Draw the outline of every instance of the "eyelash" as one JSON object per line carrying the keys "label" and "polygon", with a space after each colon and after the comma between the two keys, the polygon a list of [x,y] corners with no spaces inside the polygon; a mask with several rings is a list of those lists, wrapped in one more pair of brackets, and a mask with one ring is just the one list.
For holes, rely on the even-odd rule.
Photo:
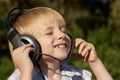
{"label": "eyelash", "polygon": [[46,35],[50,35],[54,32],[49,32],[47,33],[46,34]]}
{"label": "eyelash", "polygon": [[[60,31],[64,33],[67,33],[65,29],[61,28]],[[47,35],[52,35],[54,33],[51,31],[47,33],[45,34]]]}
{"label": "eyelash", "polygon": [[65,33],[66,33],[66,30],[65,29],[61,29],[62,32]]}

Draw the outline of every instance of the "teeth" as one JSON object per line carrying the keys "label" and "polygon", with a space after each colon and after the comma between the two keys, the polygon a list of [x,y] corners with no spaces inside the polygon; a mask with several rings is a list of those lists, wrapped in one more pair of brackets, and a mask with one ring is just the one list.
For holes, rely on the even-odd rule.
{"label": "teeth", "polygon": [[61,48],[65,47],[65,45],[60,45],[57,47]]}
{"label": "teeth", "polygon": [[58,45],[58,48],[63,48],[67,46],[64,45]]}

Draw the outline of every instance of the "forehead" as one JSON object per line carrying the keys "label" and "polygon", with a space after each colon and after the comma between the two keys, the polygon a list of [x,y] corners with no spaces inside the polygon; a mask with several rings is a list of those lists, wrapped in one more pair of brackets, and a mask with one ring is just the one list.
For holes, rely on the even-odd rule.
{"label": "forehead", "polygon": [[54,28],[65,28],[65,24],[63,20],[55,21],[57,20],[47,20],[49,21],[45,21],[41,24],[43,25],[39,27],[40,30],[44,32],[44,30],[52,30]]}
{"label": "forehead", "polygon": [[35,21],[38,23],[35,23],[39,25],[37,26],[41,29],[46,29],[46,28],[50,29],[48,28],[56,25],[57,26],[65,26],[65,22],[63,18],[60,14],[50,14],[48,15],[44,15],[41,17],[37,19],[40,19]]}

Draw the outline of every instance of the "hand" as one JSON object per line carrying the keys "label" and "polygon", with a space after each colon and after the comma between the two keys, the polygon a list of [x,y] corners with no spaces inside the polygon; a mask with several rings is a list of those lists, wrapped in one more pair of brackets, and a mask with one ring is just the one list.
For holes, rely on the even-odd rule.
{"label": "hand", "polygon": [[27,45],[22,46],[18,48],[13,51],[13,56],[12,54],[13,61],[16,66],[21,72],[21,73],[25,73],[24,74],[31,71],[32,73],[33,68],[33,64],[29,56],[30,51],[33,51],[35,49],[31,47],[32,45],[31,44],[27,44]]}
{"label": "hand", "polygon": [[[75,47],[79,47],[78,52],[77,54],[73,54],[72,57],[78,58],[78,59],[88,62],[89,65],[95,75],[97,80],[113,80],[111,76],[107,70],[104,66],[101,60],[98,58],[93,44],[87,42],[79,38],[78,38],[76,39],[75,40]],[[102,75],[101,73],[102,71]]]}
{"label": "hand", "polygon": [[72,57],[74,57],[87,62],[90,63],[91,62],[95,62],[98,58],[96,54],[96,52],[93,44],[89,43],[85,41],[80,38],[76,38],[78,39],[75,39],[75,46],[76,48],[79,47],[78,52],[77,54],[73,54]]}

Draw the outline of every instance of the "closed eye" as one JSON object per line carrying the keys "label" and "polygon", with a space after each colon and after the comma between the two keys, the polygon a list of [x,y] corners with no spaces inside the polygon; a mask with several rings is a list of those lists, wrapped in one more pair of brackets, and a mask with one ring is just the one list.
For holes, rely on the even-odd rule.
{"label": "closed eye", "polygon": [[46,35],[52,35],[54,33],[52,32],[47,32]]}
{"label": "closed eye", "polygon": [[59,29],[64,33],[66,33],[67,32],[65,28],[63,27]]}

